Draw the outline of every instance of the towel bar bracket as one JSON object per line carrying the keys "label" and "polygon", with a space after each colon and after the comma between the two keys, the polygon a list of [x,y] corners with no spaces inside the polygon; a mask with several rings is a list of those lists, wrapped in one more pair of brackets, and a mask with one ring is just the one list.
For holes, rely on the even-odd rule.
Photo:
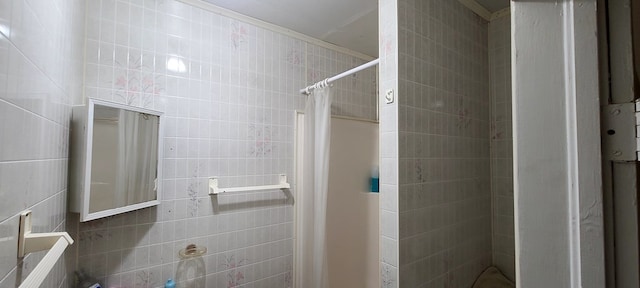
{"label": "towel bar bracket", "polygon": [[18,250],[17,257],[22,258],[30,253],[51,249],[60,238],[64,238],[70,246],[74,242],[67,232],[37,233],[32,233],[32,211],[26,210],[21,213],[20,217],[20,221],[18,243]]}

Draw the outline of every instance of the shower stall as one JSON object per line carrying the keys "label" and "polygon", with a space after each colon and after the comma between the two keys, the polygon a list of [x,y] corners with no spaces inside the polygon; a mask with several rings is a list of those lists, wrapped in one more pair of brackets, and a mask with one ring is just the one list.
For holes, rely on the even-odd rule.
{"label": "shower stall", "polygon": [[[295,197],[296,201],[294,217],[295,236],[294,261],[294,287],[379,287],[379,175],[378,171],[379,141],[378,113],[366,117],[341,116],[340,106],[333,102],[335,97],[340,94],[340,87],[350,82],[352,86],[360,78],[375,79],[375,69],[367,69],[378,65],[378,58],[321,81],[298,91],[307,95],[305,112],[296,112],[296,139],[296,182],[298,186]],[[371,105],[376,106],[375,89],[368,91],[365,95],[372,100]],[[367,81],[364,87],[375,88],[375,81]]]}
{"label": "shower stall", "polygon": [[[340,262],[329,262],[329,283],[350,283],[348,287],[471,287],[482,272],[494,265],[507,283],[515,281],[514,212],[512,150],[510,19],[507,9],[485,19],[458,1],[381,1],[379,9],[380,39],[379,64],[379,143],[380,186],[379,213],[368,217],[379,217],[380,236],[376,244],[380,250],[357,255],[348,252],[349,258],[357,258],[364,265],[379,261],[380,284],[364,284],[371,278],[366,269],[350,275],[341,275]],[[343,207],[327,214],[327,239],[345,231],[329,223],[331,218],[337,219],[357,210],[353,203],[366,203],[363,199],[331,201],[331,192],[328,206]],[[332,147],[359,146],[348,141],[336,145],[332,134]],[[336,252],[344,256],[335,246],[327,248],[329,255]],[[334,237],[333,243],[353,237]],[[328,83],[320,82],[314,88],[321,88]],[[361,220],[364,227],[371,221]],[[363,178],[349,173],[350,178]],[[300,92],[310,92],[308,87]],[[353,234],[364,236],[365,232]]]}
{"label": "shower stall", "polygon": [[[326,208],[326,228],[325,239],[326,243],[327,287],[379,287],[379,238],[379,194],[370,191],[371,169],[378,166],[378,122],[371,120],[332,116],[331,121],[328,185]],[[312,196],[308,191],[299,192],[296,197],[295,221],[296,225],[295,274],[295,287],[306,287],[309,280],[302,280],[306,275],[301,275],[305,265],[302,261],[312,261],[313,252],[305,249],[304,244],[300,243],[302,231],[304,209],[314,209],[305,206],[305,197]],[[306,148],[304,144],[305,114],[299,112],[296,118],[296,155],[302,155]],[[297,183],[304,182],[302,157],[297,156]]]}
{"label": "shower stall", "polygon": [[380,102],[380,162],[381,172],[380,219],[381,287],[471,287],[479,275],[490,266],[497,266],[510,281],[515,280],[511,112],[510,18],[507,10],[490,17],[482,17],[458,1],[382,1],[379,6],[380,44],[380,95],[396,94],[391,102],[383,96]]}
{"label": "shower stall", "polygon": [[[379,214],[369,216],[379,218],[380,235],[376,244],[380,250],[356,256],[349,252],[349,259],[356,257],[365,265],[379,261],[380,284],[365,284],[370,278],[365,269],[349,276],[342,275],[337,267],[344,263],[329,261],[329,283],[352,283],[348,287],[471,287],[482,272],[493,265],[499,270],[505,283],[513,282],[515,277],[514,212],[512,150],[510,20],[508,10],[503,10],[491,17],[482,17],[458,1],[435,0],[431,1],[381,1],[379,8],[380,37],[379,64],[379,145],[380,185]],[[331,227],[330,219],[356,210],[354,203],[365,203],[362,199],[351,202],[342,199],[332,204],[344,210],[327,213],[327,238],[340,231],[340,225]],[[349,146],[349,142],[336,145],[332,134],[332,147]],[[342,250],[329,246],[328,255]],[[349,238],[344,236],[333,239],[333,244]],[[309,88],[322,88],[326,81]],[[300,92],[310,92],[308,87]]]}

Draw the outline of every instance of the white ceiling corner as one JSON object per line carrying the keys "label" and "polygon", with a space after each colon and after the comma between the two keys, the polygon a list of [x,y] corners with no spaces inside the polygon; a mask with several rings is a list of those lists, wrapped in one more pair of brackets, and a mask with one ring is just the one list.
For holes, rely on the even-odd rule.
{"label": "white ceiling corner", "polygon": [[312,0],[201,0],[220,7],[310,36],[351,50],[375,57],[378,53],[378,25],[377,0],[326,0],[320,1]]}
{"label": "white ceiling corner", "polygon": [[[201,0],[222,8],[226,9],[291,30],[364,54],[377,57],[378,53],[378,0],[372,0],[244,0]],[[474,2],[483,7],[490,13],[495,13],[509,6],[509,0],[464,0]]]}
{"label": "white ceiling corner", "polygon": [[497,12],[510,6],[510,1],[508,0],[474,0],[477,2],[490,12],[493,13]]}

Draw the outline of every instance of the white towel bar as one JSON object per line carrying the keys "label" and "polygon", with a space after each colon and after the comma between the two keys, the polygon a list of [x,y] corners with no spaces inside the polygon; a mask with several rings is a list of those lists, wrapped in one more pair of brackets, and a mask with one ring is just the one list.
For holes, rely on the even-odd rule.
{"label": "white towel bar", "polygon": [[286,189],[290,189],[290,185],[287,181],[287,176],[284,174],[279,174],[279,184],[274,185],[252,186],[244,187],[222,188],[218,188],[218,177],[213,177],[209,178],[209,189],[210,187],[209,195],[215,195],[223,193],[236,192],[256,191],[265,190]]}
{"label": "white towel bar", "polygon": [[19,288],[25,288],[40,287],[42,283],[64,252],[67,246],[73,244],[73,240],[67,232],[41,233],[32,233],[31,215],[31,211],[28,210],[21,213],[20,217],[20,221],[18,245],[18,257],[21,258],[29,253],[46,250],[50,250],[49,251],[21,284]]}

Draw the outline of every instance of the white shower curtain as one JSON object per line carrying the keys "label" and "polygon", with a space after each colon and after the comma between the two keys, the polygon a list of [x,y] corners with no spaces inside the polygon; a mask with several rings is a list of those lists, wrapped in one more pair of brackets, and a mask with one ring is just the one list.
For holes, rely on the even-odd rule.
{"label": "white shower curtain", "polygon": [[330,87],[316,89],[313,94],[308,96],[305,114],[304,156],[303,161],[304,165],[302,197],[300,197],[303,207],[300,217],[301,229],[298,241],[302,251],[299,251],[302,269],[300,276],[301,287],[312,288],[326,288],[328,281],[328,275],[326,245],[326,223],[327,203],[331,125],[331,105],[332,99]]}

